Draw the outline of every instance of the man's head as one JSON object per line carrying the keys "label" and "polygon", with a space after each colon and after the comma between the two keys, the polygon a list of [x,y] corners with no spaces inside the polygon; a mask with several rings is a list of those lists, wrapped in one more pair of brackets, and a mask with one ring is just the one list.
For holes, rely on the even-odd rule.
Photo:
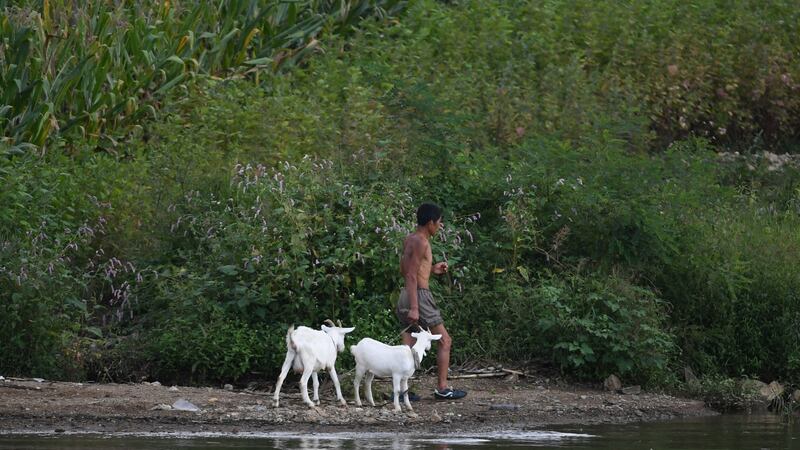
{"label": "man's head", "polygon": [[426,228],[431,235],[435,234],[439,229],[441,225],[442,211],[440,207],[431,203],[423,203],[417,210],[417,223],[419,228]]}

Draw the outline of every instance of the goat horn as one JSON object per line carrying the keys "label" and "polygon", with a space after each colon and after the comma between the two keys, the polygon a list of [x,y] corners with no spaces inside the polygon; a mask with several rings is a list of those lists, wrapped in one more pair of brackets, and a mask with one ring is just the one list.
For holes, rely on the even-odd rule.
{"label": "goat horn", "polygon": [[325,319],[324,324],[328,324],[332,327],[333,327],[337,326],[329,319]]}
{"label": "goat horn", "polygon": [[341,320],[337,319],[337,323],[339,328],[343,328],[343,326]]}

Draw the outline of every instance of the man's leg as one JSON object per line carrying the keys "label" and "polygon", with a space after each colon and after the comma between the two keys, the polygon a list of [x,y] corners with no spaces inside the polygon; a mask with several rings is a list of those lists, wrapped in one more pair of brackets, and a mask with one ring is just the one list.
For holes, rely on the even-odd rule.
{"label": "man's leg", "polygon": [[438,384],[438,390],[444,390],[448,387],[447,378],[450,362],[450,354],[452,342],[451,338],[443,323],[430,327],[431,334],[440,334],[442,335],[441,339],[437,342],[437,362]]}
{"label": "man's leg", "polygon": [[411,335],[409,332],[402,332],[401,335],[403,345],[412,346],[414,345],[415,341],[415,340]]}
{"label": "man's leg", "polygon": [[[415,344],[416,339],[413,338],[409,332],[402,332],[401,337],[403,345],[412,346]],[[415,402],[420,400],[420,396],[415,393],[409,391],[409,397],[410,401],[414,401]]]}

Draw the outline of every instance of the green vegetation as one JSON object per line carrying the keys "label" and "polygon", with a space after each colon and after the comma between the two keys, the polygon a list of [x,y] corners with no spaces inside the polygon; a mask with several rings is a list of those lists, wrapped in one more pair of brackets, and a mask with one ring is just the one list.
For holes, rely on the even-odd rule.
{"label": "green vegetation", "polygon": [[[789,164],[779,171],[718,158],[719,150],[796,152],[800,133],[798,12],[791,2],[692,5],[664,0],[623,5],[617,2],[468,1],[455,4],[421,0],[411,3],[397,20],[367,20],[320,36],[317,53],[276,73],[274,65],[258,73],[235,69],[258,53],[235,59],[242,46],[193,74],[183,90],[162,90],[156,119],[138,115],[118,130],[143,129],[108,147],[89,135],[48,134],[52,151],[15,153],[0,161],[0,371],[11,374],[129,379],[145,376],[197,382],[273,376],[283,358],[285,329],[290,323],[314,325],[329,317],[357,327],[352,339],[368,336],[392,342],[398,335],[392,307],[401,283],[397,265],[402,236],[413,228],[413,208],[431,199],[446,207],[446,231],[434,244],[434,259],[447,258],[453,271],[433,285],[454,338],[454,362],[479,359],[549,362],[571,376],[597,380],[612,373],[650,385],[672,385],[685,364],[713,380],[744,376],[800,382],[800,218],[800,173]],[[2,122],[11,146],[36,140],[10,131],[16,122]],[[219,7],[203,23],[217,23],[227,10]]]}
{"label": "green vegetation", "polygon": [[142,130],[142,121],[156,116],[158,107],[169,91],[180,88],[185,90],[187,83],[198,74],[257,78],[266,69],[269,73],[296,66],[319,45],[317,38],[325,31],[347,33],[363,16],[394,14],[405,3],[398,0],[366,0],[336,1],[326,0],[268,1],[176,2],[155,0],[122,2],[58,0],[16,1],[12,7],[0,2],[4,14],[0,22],[0,86],[0,128],[3,132],[5,147],[2,153],[19,153],[32,148],[67,142],[94,143],[108,151],[115,151],[118,138]]}

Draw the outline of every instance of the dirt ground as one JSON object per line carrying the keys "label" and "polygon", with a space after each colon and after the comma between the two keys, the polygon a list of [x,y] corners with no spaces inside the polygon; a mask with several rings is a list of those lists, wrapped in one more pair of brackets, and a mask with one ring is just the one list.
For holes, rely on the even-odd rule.
{"label": "dirt ground", "polygon": [[[458,401],[436,401],[431,394],[436,380],[430,375],[423,375],[411,383],[411,389],[422,395],[422,400],[413,403],[414,412],[393,412],[391,401],[382,400],[391,388],[390,382],[374,382],[376,407],[357,407],[353,404],[351,381],[343,376],[342,384],[348,404],[347,408],[337,405],[330,381],[323,383],[320,395],[322,402],[316,409],[303,405],[295,379],[288,379],[282,390],[280,408],[272,407],[272,385],[251,385],[250,389],[171,386],[163,386],[158,383],[118,384],[79,383],[11,378],[0,381],[0,433],[61,432],[285,432],[325,432],[398,431],[428,433],[446,428],[448,432],[468,431],[527,430],[562,424],[620,423],[663,420],[680,417],[712,415],[716,413],[704,407],[703,402],[648,392],[626,395],[596,388],[568,385],[544,377],[512,375],[505,377],[453,379],[450,385],[470,392],[466,398]],[[200,411],[182,411],[169,408],[182,398],[196,406]]]}

